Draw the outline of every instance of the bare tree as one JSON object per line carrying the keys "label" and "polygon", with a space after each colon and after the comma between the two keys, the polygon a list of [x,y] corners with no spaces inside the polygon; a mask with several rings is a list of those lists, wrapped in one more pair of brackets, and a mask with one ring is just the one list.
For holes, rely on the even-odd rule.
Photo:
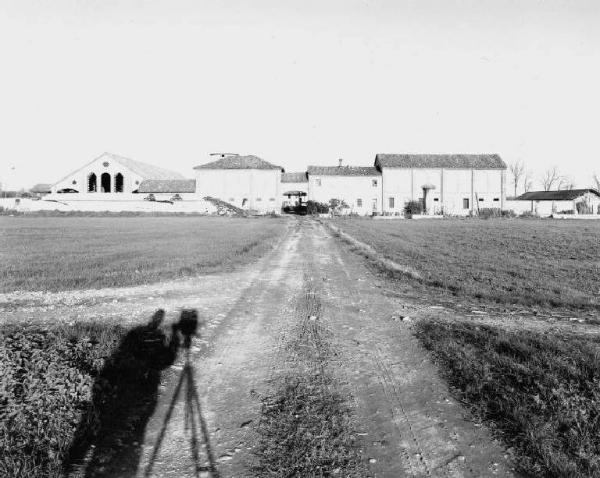
{"label": "bare tree", "polygon": [[544,172],[541,178],[541,182],[545,191],[551,190],[554,185],[560,186],[563,178],[556,166],[552,167]]}
{"label": "bare tree", "polygon": [[599,175],[596,173],[594,173],[593,176],[593,187],[598,191],[600,191],[600,175]]}
{"label": "bare tree", "polygon": [[575,184],[573,180],[571,178],[567,177],[562,177],[559,181],[557,190],[571,190],[575,189]]}
{"label": "bare tree", "polygon": [[532,190],[533,184],[533,173],[529,170],[527,170],[524,175],[523,186],[524,184],[524,192],[528,192]]}
{"label": "bare tree", "polygon": [[514,196],[517,197],[517,192],[518,186],[525,173],[525,166],[523,161],[519,160],[509,165],[509,170],[512,177],[513,182],[514,186]]}

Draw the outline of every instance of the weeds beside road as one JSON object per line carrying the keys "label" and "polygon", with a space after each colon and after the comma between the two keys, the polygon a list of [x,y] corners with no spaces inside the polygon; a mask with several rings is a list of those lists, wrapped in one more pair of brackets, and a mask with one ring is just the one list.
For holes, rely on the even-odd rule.
{"label": "weeds beside road", "polygon": [[567,477],[600,476],[600,337],[571,334],[552,335],[530,331],[509,331],[496,327],[465,322],[427,320],[417,323],[417,335],[428,349],[432,351],[449,383],[477,417],[493,425],[509,445],[517,448],[519,469],[528,476]]}

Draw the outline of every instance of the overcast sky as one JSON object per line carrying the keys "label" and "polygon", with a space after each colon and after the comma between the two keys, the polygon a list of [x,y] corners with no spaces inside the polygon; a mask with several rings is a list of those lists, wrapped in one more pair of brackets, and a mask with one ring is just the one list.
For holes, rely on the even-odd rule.
{"label": "overcast sky", "polygon": [[255,154],[290,171],[303,171],[308,164],[337,164],[338,157],[353,165],[372,165],[376,153],[498,153],[509,163],[521,158],[538,174],[555,163],[581,186],[590,186],[592,171],[600,171],[600,1],[485,1],[319,0],[315,1],[111,0],[0,0],[0,183],[28,187],[38,182],[54,182],[105,151],[170,168],[193,178],[192,167],[210,160],[209,153],[219,151]]}

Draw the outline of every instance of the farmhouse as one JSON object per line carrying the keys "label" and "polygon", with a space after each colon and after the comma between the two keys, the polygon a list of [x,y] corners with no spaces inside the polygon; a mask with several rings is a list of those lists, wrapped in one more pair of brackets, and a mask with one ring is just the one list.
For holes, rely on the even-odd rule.
{"label": "farmhouse", "polygon": [[309,166],[307,171],[308,179],[309,200],[328,204],[331,199],[338,199],[346,205],[345,212],[363,215],[368,215],[381,212],[381,192],[382,176],[380,171],[374,167],[343,166],[341,159],[338,166]]}
{"label": "farmhouse", "polygon": [[493,208],[504,209],[505,203],[506,165],[498,154],[376,154],[375,166],[381,174],[381,194],[384,213],[394,214],[402,211],[405,203],[409,201],[422,201],[427,214],[443,214],[463,215],[476,214],[481,208]]}
{"label": "farmhouse", "polygon": [[[301,205],[307,200],[328,204],[333,198],[342,202],[342,213],[364,215],[380,214],[389,215],[402,215],[407,201],[418,201],[423,205],[425,214],[447,214],[462,215],[477,214],[481,208],[505,208],[505,179],[506,165],[497,154],[377,154],[373,166],[345,166],[340,159],[338,166],[309,166],[306,172],[285,173],[284,169],[253,155],[219,154],[218,159],[195,167],[195,179],[187,179],[179,173],[113,154],[105,153],[48,187],[40,187],[40,194],[50,191],[43,199],[69,207],[90,210],[146,208],[164,208],[167,203],[174,205],[171,209],[206,211],[205,198],[213,198],[240,208],[263,214],[282,211],[282,207]],[[591,205],[595,204],[593,199],[586,199]],[[157,203],[150,206],[147,202]]]}
{"label": "farmhouse", "polygon": [[281,188],[281,176],[284,171],[281,167],[272,164],[256,156],[250,155],[244,156],[223,154],[218,160],[195,167],[196,175],[196,193],[222,200],[240,208],[254,210],[260,213],[280,212],[282,199]]}
{"label": "farmhouse", "polygon": [[594,189],[574,189],[570,190],[546,191],[538,191],[528,192],[516,198],[515,202],[527,205],[525,209],[536,215],[543,216],[549,216],[559,214],[586,215],[600,215],[600,192]]}

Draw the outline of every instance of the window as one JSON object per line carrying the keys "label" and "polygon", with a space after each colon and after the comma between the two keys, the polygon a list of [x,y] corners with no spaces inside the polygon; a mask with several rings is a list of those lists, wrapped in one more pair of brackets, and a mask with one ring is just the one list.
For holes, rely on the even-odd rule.
{"label": "window", "polygon": [[395,207],[395,198],[393,197],[389,197],[388,201],[389,203],[389,208],[392,209]]}
{"label": "window", "polygon": [[256,199],[257,202],[261,202],[262,201],[262,197],[261,199],[260,197]]}
{"label": "window", "polygon": [[111,191],[111,175],[108,173],[103,173],[102,172],[100,184],[101,182],[101,192],[106,193],[110,193]]}
{"label": "window", "polygon": [[315,182],[316,186],[320,186],[319,187],[323,184],[321,184],[321,179],[316,179]]}
{"label": "window", "polygon": [[373,179],[372,181],[372,185],[373,187],[377,187],[378,183],[378,180],[377,179]]}
{"label": "window", "polygon": [[270,202],[274,202],[275,200],[275,198],[270,198],[269,200]]}
{"label": "window", "polygon": [[375,211],[377,210],[377,199],[373,199],[372,202],[372,210]]}
{"label": "window", "polygon": [[493,201],[495,202],[499,202],[499,198],[494,198]]}
{"label": "window", "polygon": [[469,199],[467,198],[463,198],[463,209],[469,209]]}
{"label": "window", "polygon": [[362,207],[362,198],[361,200],[360,198],[356,200],[356,206],[360,208]]}
{"label": "window", "polygon": [[96,173],[91,173],[88,177],[88,192],[96,192],[97,188],[97,178],[95,174]]}
{"label": "window", "polygon": [[483,202],[484,200],[484,198],[479,198],[479,202]]}
{"label": "window", "polygon": [[119,193],[123,192],[124,180],[123,174],[119,173],[115,176],[115,192],[119,192]]}
{"label": "window", "polygon": [[435,202],[439,202],[439,198],[434,198],[433,201]]}

